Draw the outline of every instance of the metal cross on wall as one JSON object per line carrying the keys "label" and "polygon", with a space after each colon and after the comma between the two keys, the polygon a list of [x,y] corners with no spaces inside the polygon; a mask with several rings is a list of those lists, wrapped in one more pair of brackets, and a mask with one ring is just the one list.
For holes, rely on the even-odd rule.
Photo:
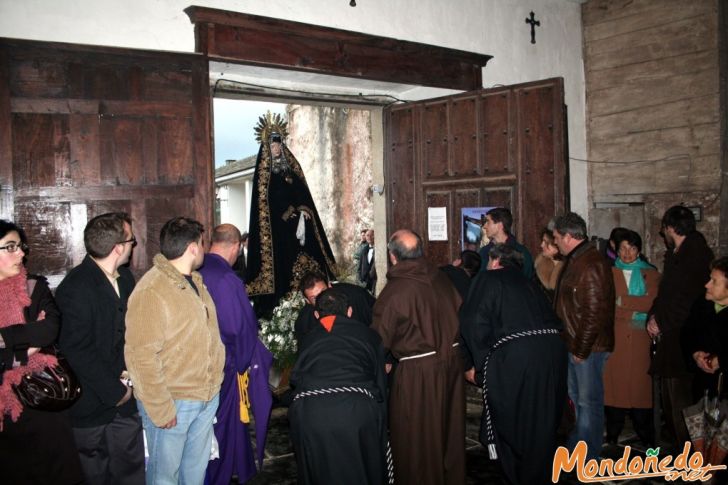
{"label": "metal cross on wall", "polygon": [[540,26],[540,21],[535,20],[535,15],[533,11],[531,11],[530,14],[530,18],[525,18],[525,22],[531,26],[531,43],[535,45],[535,28],[536,26]]}

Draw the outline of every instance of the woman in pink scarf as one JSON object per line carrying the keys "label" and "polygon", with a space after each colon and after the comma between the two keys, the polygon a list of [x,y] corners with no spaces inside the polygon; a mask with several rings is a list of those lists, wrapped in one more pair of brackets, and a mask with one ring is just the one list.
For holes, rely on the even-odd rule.
{"label": "woman in pink scarf", "polygon": [[24,265],[24,259],[28,251],[23,230],[13,223],[0,219],[0,315],[0,473],[6,483],[41,484],[72,484],[81,482],[83,477],[68,418],[64,412],[47,412],[24,408],[12,390],[12,385],[17,384],[24,375],[55,363],[55,357],[39,353],[40,348],[55,343],[60,324],[60,316],[45,278],[27,275]]}

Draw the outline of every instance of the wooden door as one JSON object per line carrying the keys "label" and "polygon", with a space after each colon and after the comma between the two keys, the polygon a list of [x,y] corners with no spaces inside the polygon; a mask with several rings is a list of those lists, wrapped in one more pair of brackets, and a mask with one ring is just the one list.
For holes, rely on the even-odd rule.
{"label": "wooden door", "polygon": [[213,220],[212,161],[208,62],[203,56],[5,39],[0,40],[0,217],[16,221],[26,230],[31,247],[29,271],[50,276],[54,286],[84,255],[83,230],[90,217],[109,211],[126,211],[131,215],[138,244],[133,253],[132,270],[138,275],[148,269],[159,248],[159,230],[166,220],[179,215],[193,217],[209,228]]}
{"label": "wooden door", "polygon": [[[538,251],[540,230],[556,214],[568,208],[568,180],[565,138],[563,79],[557,78],[536,82],[468,92],[446,97],[391,106],[385,109],[385,166],[388,233],[400,228],[412,228],[424,237],[428,259],[441,264],[449,262],[459,254],[462,235],[461,208],[468,207],[501,206],[510,208],[514,217],[513,232],[535,255]],[[448,241],[427,241],[427,207],[446,207],[448,223]]]}

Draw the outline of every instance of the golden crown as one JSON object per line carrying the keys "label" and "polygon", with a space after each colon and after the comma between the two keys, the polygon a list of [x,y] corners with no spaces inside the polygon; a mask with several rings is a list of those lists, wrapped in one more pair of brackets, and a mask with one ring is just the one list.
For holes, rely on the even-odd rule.
{"label": "golden crown", "polygon": [[274,114],[267,110],[266,115],[260,116],[257,124],[254,129],[256,136],[256,141],[260,143],[264,141],[269,142],[272,134],[276,133],[280,135],[284,142],[288,135],[287,123],[282,115],[276,113]]}

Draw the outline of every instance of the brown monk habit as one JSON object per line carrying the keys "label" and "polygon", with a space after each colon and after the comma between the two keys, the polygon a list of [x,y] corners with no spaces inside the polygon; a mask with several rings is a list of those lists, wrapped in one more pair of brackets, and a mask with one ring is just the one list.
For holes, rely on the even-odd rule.
{"label": "brown monk habit", "polygon": [[401,261],[390,269],[387,275],[388,281],[374,307],[373,328],[381,335],[384,345],[399,361],[392,385],[389,402],[390,437],[394,461],[395,480],[398,485],[457,484],[465,483],[465,408],[463,366],[457,347],[452,347],[459,339],[458,309],[462,300],[445,274],[422,258]]}

